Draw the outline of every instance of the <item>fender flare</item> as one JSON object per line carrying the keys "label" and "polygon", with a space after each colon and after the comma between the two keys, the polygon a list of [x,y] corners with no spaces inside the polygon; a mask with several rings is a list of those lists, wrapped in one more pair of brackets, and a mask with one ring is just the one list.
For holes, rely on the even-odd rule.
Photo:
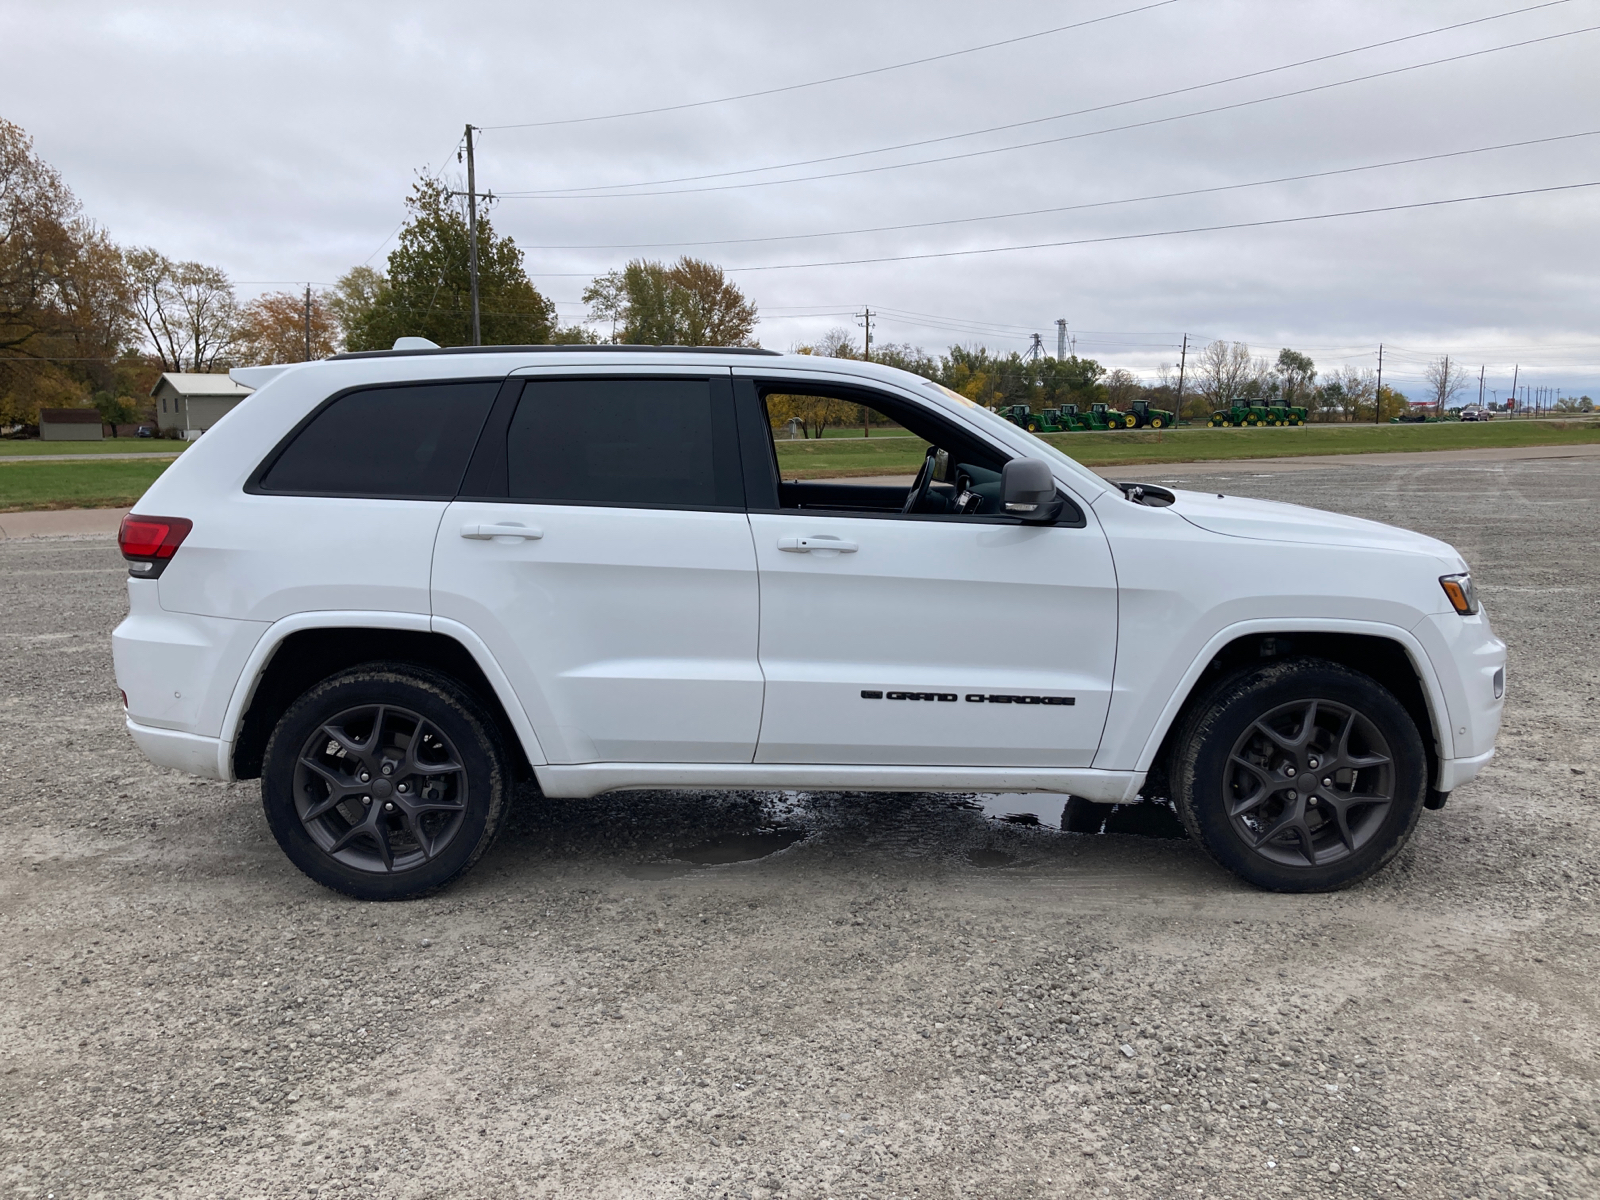
{"label": "fender flare", "polygon": [[1137,760],[1136,770],[1141,776],[1150,769],[1162,743],[1207,666],[1224,647],[1238,638],[1258,634],[1331,633],[1374,637],[1395,642],[1404,649],[1422,685],[1440,759],[1453,757],[1454,746],[1444,693],[1433,664],[1418,639],[1407,629],[1386,623],[1344,619],[1262,618],[1232,624],[1214,634],[1189,666],[1162,711]]}
{"label": "fender flare", "polygon": [[280,619],[267,627],[251,652],[234,687],[222,721],[217,752],[218,779],[233,780],[233,750],[243,718],[268,664],[285,639],[292,634],[309,630],[335,628],[371,628],[420,633],[438,633],[457,641],[469,654],[489,682],[532,766],[543,766],[547,761],[532,725],[508,679],[481,639],[464,624],[421,614],[390,611],[344,610],[324,610],[298,613]]}

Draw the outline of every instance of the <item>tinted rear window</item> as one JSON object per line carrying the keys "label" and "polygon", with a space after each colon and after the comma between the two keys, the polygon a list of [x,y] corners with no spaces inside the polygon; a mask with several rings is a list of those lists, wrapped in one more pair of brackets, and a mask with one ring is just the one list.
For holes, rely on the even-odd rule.
{"label": "tinted rear window", "polygon": [[525,389],[506,436],[509,497],[555,503],[636,504],[708,507],[718,505],[711,386],[707,380],[598,379],[533,381]]}
{"label": "tinted rear window", "polygon": [[457,494],[463,473],[500,384],[490,381],[399,386],[368,389],[345,394],[315,415],[262,475],[257,486],[264,491],[292,493],[449,500]]}

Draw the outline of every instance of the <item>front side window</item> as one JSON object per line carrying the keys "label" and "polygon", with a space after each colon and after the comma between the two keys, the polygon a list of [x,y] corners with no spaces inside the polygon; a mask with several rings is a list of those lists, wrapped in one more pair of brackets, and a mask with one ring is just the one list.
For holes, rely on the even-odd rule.
{"label": "front side window", "polygon": [[719,463],[712,386],[706,379],[596,379],[533,380],[526,386],[506,434],[507,491],[511,498],[538,502],[633,506],[714,507],[728,503],[726,481],[719,489],[719,478],[737,469],[733,462]]}
{"label": "front side window", "polygon": [[364,389],[340,395],[311,418],[260,475],[256,490],[279,493],[413,499],[454,499],[468,461],[500,385],[497,381],[422,384]]}

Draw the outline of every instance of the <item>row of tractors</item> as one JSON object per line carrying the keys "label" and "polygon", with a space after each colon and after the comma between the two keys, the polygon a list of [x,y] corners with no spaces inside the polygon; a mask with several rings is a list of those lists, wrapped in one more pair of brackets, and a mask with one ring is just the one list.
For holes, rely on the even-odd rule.
{"label": "row of tractors", "polygon": [[[1026,404],[1011,405],[998,410],[1002,416],[1031,433],[1046,433],[1135,429],[1165,429],[1179,424],[1175,413],[1150,407],[1149,401],[1133,401],[1128,412],[1113,409],[1104,403],[1095,403],[1083,412],[1074,403],[1035,412]],[[1236,403],[1228,408],[1214,412],[1205,423],[1212,427],[1304,426],[1308,418],[1307,408],[1298,406]]]}
{"label": "row of tractors", "polygon": [[1127,413],[1110,408],[1106,403],[1094,403],[1081,412],[1076,404],[1068,404],[1034,413],[1028,405],[1017,404],[1001,408],[999,414],[1031,433],[1047,433],[1112,430],[1117,429],[1160,429],[1172,427],[1177,423],[1176,413],[1152,408],[1147,401],[1134,401]]}

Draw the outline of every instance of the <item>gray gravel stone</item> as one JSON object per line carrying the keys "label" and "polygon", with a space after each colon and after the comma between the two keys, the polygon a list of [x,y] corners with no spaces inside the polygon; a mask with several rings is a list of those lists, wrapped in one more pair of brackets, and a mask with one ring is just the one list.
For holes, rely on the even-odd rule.
{"label": "gray gravel stone", "polygon": [[[1460,545],[1513,657],[1500,757],[1419,829],[1390,871],[1339,896],[1265,896],[1216,871],[1184,840],[1080,835],[985,820],[981,812],[930,796],[624,794],[559,804],[524,795],[503,840],[458,889],[409,905],[358,905],[315,888],[284,861],[261,820],[256,785],[199,782],[146,765],[122,733],[106,635],[125,609],[123,574],[108,540],[0,543],[0,831],[5,911],[0,940],[0,1192],[22,1196],[650,1196],[1591,1197],[1600,1193],[1594,906],[1598,869],[1595,704],[1600,642],[1588,598],[1600,592],[1600,463],[1552,461],[1324,471],[1210,482],[1219,490],[1292,500],[1403,523]],[[678,853],[780,824],[806,838],[762,861],[699,868]]]}

